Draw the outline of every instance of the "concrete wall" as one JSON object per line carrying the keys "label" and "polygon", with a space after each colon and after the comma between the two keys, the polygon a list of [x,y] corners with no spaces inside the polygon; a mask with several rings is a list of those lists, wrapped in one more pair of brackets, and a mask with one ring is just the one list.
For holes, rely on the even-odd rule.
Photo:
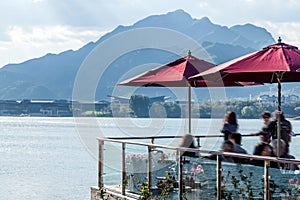
{"label": "concrete wall", "polygon": [[[91,187],[91,200],[104,200],[102,199],[109,200],[136,200],[138,199],[138,195],[131,194],[130,196],[125,196],[121,195],[120,191],[119,191],[115,188],[105,187],[104,190],[104,198],[101,198],[99,187],[93,186],[95,187]],[[132,196],[136,196],[135,198]]]}

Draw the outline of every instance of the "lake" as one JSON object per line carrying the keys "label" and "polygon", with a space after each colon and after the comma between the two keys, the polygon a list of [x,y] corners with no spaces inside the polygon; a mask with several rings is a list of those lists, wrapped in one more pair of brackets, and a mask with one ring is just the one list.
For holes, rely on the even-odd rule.
{"label": "lake", "polygon": [[[1,182],[0,195],[1,199],[12,200],[47,200],[51,199],[64,200],[70,199],[81,200],[90,200],[90,186],[97,186],[97,144],[96,137],[130,136],[181,135],[187,130],[187,119],[150,119],[116,118],[53,118],[31,117],[0,117],[0,178]],[[222,119],[193,119],[192,124],[192,133],[198,135],[219,134],[219,131],[222,126]],[[258,119],[245,120],[239,119],[240,132],[244,134],[256,132],[262,127],[262,121]],[[250,154],[252,152],[255,144],[259,141],[259,137],[253,137],[249,138],[245,138],[243,144]],[[300,158],[299,141],[298,137],[294,137],[291,146],[291,152],[296,158]],[[219,140],[210,141],[202,139],[200,144],[207,148],[218,149],[220,144]],[[300,121],[291,121],[294,132],[300,133]],[[164,142],[165,145],[173,145],[172,141]]]}

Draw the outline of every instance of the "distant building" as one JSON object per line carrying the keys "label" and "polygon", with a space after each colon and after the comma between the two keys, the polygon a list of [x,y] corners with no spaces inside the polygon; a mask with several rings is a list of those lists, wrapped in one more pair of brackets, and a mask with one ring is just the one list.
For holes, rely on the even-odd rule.
{"label": "distant building", "polygon": [[13,100],[0,100],[0,115],[3,116],[15,116],[20,114],[20,102]]}
{"label": "distant building", "polygon": [[0,115],[5,116],[33,116],[56,117],[64,117],[73,116],[73,107],[75,106],[77,110],[75,110],[80,112],[88,111],[99,111],[103,108],[108,106],[110,103],[106,101],[86,102],[71,101],[63,100],[30,100],[26,99],[24,100],[0,100]]}
{"label": "distant building", "polygon": [[[187,100],[176,100],[175,102],[180,105],[188,105],[189,101]],[[195,102],[194,100],[191,100],[191,103],[192,105],[196,103]]]}
{"label": "distant building", "polygon": [[[258,101],[262,103],[277,103],[278,99],[277,96],[273,95],[269,95],[265,94],[260,96],[257,98],[257,102]],[[292,94],[294,95],[282,95],[281,98],[281,102],[282,104],[287,103],[294,103],[298,101],[299,101],[299,96]]]}
{"label": "distant building", "polygon": [[[128,105],[130,101],[130,98],[118,96],[109,96],[112,100],[112,104],[121,104]],[[150,103],[151,104],[155,102],[164,102],[171,97],[162,96],[158,96],[156,97],[149,97]]]}
{"label": "distant building", "polygon": [[289,95],[287,100],[285,101],[288,102],[294,102],[292,103],[299,101],[299,96],[292,94],[294,95]]}

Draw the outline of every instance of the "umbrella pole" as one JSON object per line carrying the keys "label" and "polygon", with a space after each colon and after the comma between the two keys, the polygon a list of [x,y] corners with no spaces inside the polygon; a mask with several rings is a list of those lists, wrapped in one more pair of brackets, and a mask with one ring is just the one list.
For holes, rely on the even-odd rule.
{"label": "umbrella pole", "polygon": [[280,147],[281,131],[281,123],[280,125],[281,117],[280,118],[281,110],[281,82],[280,77],[281,77],[279,73],[277,73],[278,90],[278,103],[277,124],[277,157],[280,157]]}
{"label": "umbrella pole", "polygon": [[189,82],[188,85],[188,133],[191,134],[191,86]]}

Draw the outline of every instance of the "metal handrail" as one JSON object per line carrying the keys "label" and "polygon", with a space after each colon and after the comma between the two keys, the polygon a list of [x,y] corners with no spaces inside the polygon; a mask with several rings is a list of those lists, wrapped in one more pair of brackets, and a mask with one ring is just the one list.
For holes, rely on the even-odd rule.
{"label": "metal handrail", "polygon": [[[123,140],[143,140],[148,139],[152,141],[150,142],[154,144],[154,141],[157,139],[169,139],[182,138],[182,136],[178,135],[176,136],[143,136],[125,137],[108,137],[108,139]],[[214,135],[193,135],[197,142],[197,146],[200,147],[200,139],[203,138],[211,138],[224,137],[224,135],[220,134],[216,134]],[[257,135],[251,134],[242,134],[242,137],[257,137]],[[300,133],[297,133],[293,136],[297,136],[300,135]]]}
{"label": "metal handrail", "polygon": [[[169,139],[178,138],[182,138],[182,136],[180,135],[174,136],[170,136],[164,135],[166,136],[141,136],[125,137],[106,137],[109,139],[123,140],[138,139],[136,140],[143,139]],[[224,137],[224,135],[220,134],[217,134],[213,135],[193,135],[194,138],[202,138],[219,137]],[[256,135],[250,134],[242,134],[242,137],[257,137]],[[298,133],[294,135],[299,137],[300,133]]]}
{"label": "metal handrail", "polygon": [[280,158],[276,157],[262,156],[247,154],[243,154],[226,152],[218,151],[206,150],[195,148],[177,147],[173,147],[164,145],[156,144],[152,144],[141,142],[137,142],[124,140],[114,139],[102,138],[98,138],[99,141],[105,141],[109,142],[122,143],[134,145],[145,146],[150,147],[153,149],[158,148],[162,148],[177,151],[182,151],[182,152],[186,151],[198,153],[200,154],[198,155],[205,154],[219,155],[230,156],[240,158],[246,158],[258,160],[266,160],[276,162],[287,163],[296,164],[300,164],[300,160]]}
{"label": "metal handrail", "polygon": [[[103,150],[104,150],[103,146],[105,142],[109,142],[118,143],[122,144],[122,183],[125,183],[127,181],[123,179],[125,179],[126,175],[124,163],[125,162],[124,155],[126,144],[144,146],[148,148],[148,159],[151,160],[151,156],[150,153],[157,148],[161,148],[176,151],[178,155],[182,155],[181,153],[186,151],[199,153],[199,155],[204,154],[211,154],[217,156],[217,184],[216,182],[217,188],[217,199],[221,199],[221,186],[220,182],[222,174],[222,163],[221,159],[220,159],[222,155],[227,156],[250,159],[261,160],[265,160],[264,171],[265,199],[269,200],[270,198],[269,190],[270,180],[269,174],[270,162],[286,163],[293,164],[300,164],[300,160],[288,159],[279,158],[275,157],[261,156],[246,154],[231,153],[227,152],[206,150],[195,148],[175,147],[157,144],[139,142],[129,141],[128,142],[127,137],[125,140],[117,139],[102,138],[98,138],[99,144],[99,155],[98,170],[99,168],[98,175],[98,184],[99,188],[103,187],[103,181],[102,177],[103,173]],[[182,182],[182,167],[183,161],[182,156],[179,156],[179,178]],[[180,200],[183,199],[183,189],[181,181],[179,184],[179,190],[178,197]],[[150,176],[151,181],[151,170],[152,162],[148,162],[148,176]],[[122,195],[126,195],[125,188],[125,184],[122,184]],[[150,136],[146,138],[151,138]]]}

